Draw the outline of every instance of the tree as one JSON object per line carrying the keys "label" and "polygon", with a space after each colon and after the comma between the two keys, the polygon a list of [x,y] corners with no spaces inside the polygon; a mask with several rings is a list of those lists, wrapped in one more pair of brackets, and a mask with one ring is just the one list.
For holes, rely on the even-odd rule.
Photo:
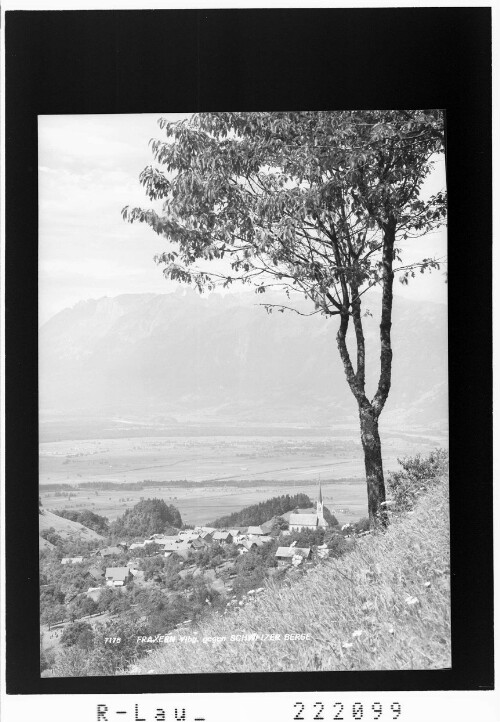
{"label": "tree", "polygon": [[92,671],[89,667],[89,651],[77,646],[73,646],[63,650],[58,656],[54,665],[54,676],[61,677],[87,677]]}
{"label": "tree", "polygon": [[164,533],[166,529],[173,527],[182,527],[182,521],[181,516],[177,508],[172,505],[168,505],[161,499],[143,499],[130,509],[127,509],[122,516],[117,518],[111,525],[111,531],[114,536],[139,537],[149,536],[156,533]]}
{"label": "tree", "polygon": [[311,547],[319,545],[324,542],[325,532],[324,528],[319,527],[315,529],[303,529],[300,531],[293,531],[287,538],[287,543],[288,547],[295,540],[297,547]]}
{"label": "tree", "polygon": [[86,622],[77,621],[68,625],[65,629],[61,637],[61,644],[66,647],[77,646],[86,649],[90,649],[94,643],[94,633],[91,625]]}
{"label": "tree", "polygon": [[53,625],[57,624],[67,618],[67,609],[65,605],[59,603],[47,608],[43,608],[41,611],[41,622],[48,625],[49,631]]}
{"label": "tree", "polygon": [[312,507],[312,502],[306,494],[300,493],[292,496],[288,495],[282,495],[278,497],[273,497],[257,504],[246,507],[239,511],[219,518],[209,525],[218,528],[226,528],[252,526],[257,526],[269,520],[277,515],[281,515],[297,507],[304,508]]}
{"label": "tree", "polygon": [[99,515],[89,510],[76,511],[74,510],[64,509],[55,512],[58,516],[81,523],[88,528],[102,535],[107,535],[109,531],[109,522],[107,518]]}
{"label": "tree", "polygon": [[[381,505],[386,499],[378,423],[391,387],[392,356],[391,333],[394,274],[399,271],[405,284],[416,272],[440,266],[437,259],[425,258],[418,264],[394,268],[395,261],[401,262],[399,241],[408,237],[422,235],[445,221],[446,199],[444,190],[427,199],[419,197],[423,182],[432,170],[433,158],[444,149],[443,113],[438,110],[400,110],[273,113],[201,113],[178,123],[158,122],[168,138],[151,142],[155,164],[145,168],[139,178],[152,202],[162,201],[161,210],[124,207],[124,219],[146,223],[171,243],[170,248],[155,258],[167,278],[195,285],[201,291],[237,281],[253,284],[259,294],[271,287],[281,287],[289,300],[293,292],[299,292],[314,305],[310,312],[340,319],[336,339],[348,385],[357,402],[365,464],[370,522],[385,521]],[[364,294],[373,286],[381,286],[380,369],[376,393],[370,398],[365,387],[366,361],[362,303]],[[347,341],[349,328],[353,328],[357,362],[352,361]],[[263,304],[269,312],[291,307],[280,304]]]}
{"label": "tree", "polygon": [[[141,568],[144,572],[144,578],[146,582],[152,579],[161,583],[163,583],[168,573],[169,566],[168,562],[169,560],[161,556],[153,556],[142,561]],[[157,546],[155,545],[147,545],[150,546]]]}
{"label": "tree", "polygon": [[80,595],[68,606],[68,611],[71,618],[78,619],[96,613],[98,609],[97,603],[91,598],[87,597],[84,595]]}
{"label": "tree", "polygon": [[40,536],[55,546],[61,547],[64,545],[64,541],[61,536],[57,534],[54,527],[49,527],[48,529],[44,529],[39,532]]}
{"label": "tree", "polygon": [[337,519],[333,513],[325,506],[323,508],[323,515],[329,527],[334,527],[339,526],[339,523]]}
{"label": "tree", "polygon": [[419,497],[424,494],[441,480],[446,474],[448,466],[448,452],[443,449],[434,449],[426,458],[418,454],[414,457],[405,457],[397,460],[402,470],[389,473],[388,485],[394,506],[390,508],[394,511],[409,511],[413,509]]}

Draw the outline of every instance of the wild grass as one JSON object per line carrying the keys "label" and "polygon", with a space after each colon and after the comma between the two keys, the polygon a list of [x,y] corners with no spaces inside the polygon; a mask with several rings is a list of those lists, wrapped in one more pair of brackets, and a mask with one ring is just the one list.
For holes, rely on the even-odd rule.
{"label": "wild grass", "polygon": [[[451,666],[449,560],[448,482],[443,479],[418,500],[414,510],[394,518],[387,532],[359,538],[350,554],[339,559],[326,561],[280,587],[270,585],[260,597],[224,614],[214,614],[197,628],[198,641],[195,645],[178,641],[155,650],[128,670],[127,674],[147,674],[340,670],[384,670],[439,669]],[[281,634],[279,641],[230,642],[231,634]],[[284,641],[284,634],[310,633],[310,640]],[[203,637],[226,637],[221,643],[202,644]]]}

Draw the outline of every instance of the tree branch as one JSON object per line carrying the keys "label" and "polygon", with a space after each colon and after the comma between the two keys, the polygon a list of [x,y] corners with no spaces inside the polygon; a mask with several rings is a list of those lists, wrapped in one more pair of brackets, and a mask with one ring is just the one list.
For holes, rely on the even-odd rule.
{"label": "tree branch", "polygon": [[[266,310],[272,308],[277,308],[281,311],[287,310],[295,313],[301,316],[312,316],[321,313],[321,308],[315,311],[310,313],[304,313],[292,307],[290,307],[280,304],[267,304],[264,303],[260,304],[254,304],[257,305],[262,306],[266,308]],[[339,312],[332,312],[328,315],[334,315]]]}
{"label": "tree branch", "polygon": [[383,265],[382,280],[383,285],[382,298],[382,309],[380,325],[381,363],[379,381],[377,391],[372,401],[372,405],[378,419],[387,399],[391,384],[392,359],[391,336],[392,317],[393,283],[394,274],[392,266],[393,262],[396,222],[395,218],[391,217],[385,226],[384,231]]}
{"label": "tree branch", "polygon": [[356,378],[360,388],[364,393],[365,387],[365,342],[361,314],[361,302],[357,287],[352,286],[352,309],[353,323],[355,331],[357,348],[357,365]]}
{"label": "tree branch", "polygon": [[360,387],[358,379],[354,371],[347,347],[346,342],[346,338],[349,321],[349,314],[345,312],[341,312],[341,321],[337,335],[337,345],[344,367],[345,375],[350,388],[357,401],[359,406],[365,406],[370,404],[364,393],[364,390]]}

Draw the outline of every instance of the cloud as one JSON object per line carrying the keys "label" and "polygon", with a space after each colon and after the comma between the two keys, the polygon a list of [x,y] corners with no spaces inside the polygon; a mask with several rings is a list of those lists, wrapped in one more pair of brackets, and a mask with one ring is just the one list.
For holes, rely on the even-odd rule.
{"label": "cloud", "polygon": [[[122,115],[45,116],[39,117],[39,243],[40,279],[52,309],[77,300],[102,295],[165,290],[165,282],[160,271],[152,261],[153,254],[165,250],[166,242],[143,224],[126,224],[120,213],[125,205],[155,207],[147,198],[138,178],[141,170],[152,161],[148,144],[150,137],[161,137],[162,133],[156,122],[162,113],[152,114]],[[404,261],[411,262],[416,259],[446,252],[446,236],[442,234],[404,243]],[[437,272],[417,279],[406,288],[396,289],[406,295],[429,292],[434,295],[444,285]],[[433,193],[445,185],[444,163],[438,163],[436,174],[424,184],[426,193]],[[190,114],[168,114],[169,120],[178,120]]]}

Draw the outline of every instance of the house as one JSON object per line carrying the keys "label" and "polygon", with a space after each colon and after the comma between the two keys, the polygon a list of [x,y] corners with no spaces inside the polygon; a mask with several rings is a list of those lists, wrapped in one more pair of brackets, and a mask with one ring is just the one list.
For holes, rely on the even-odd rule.
{"label": "house", "polygon": [[266,537],[253,536],[246,539],[242,539],[237,542],[238,548],[240,553],[244,553],[253,549],[258,548],[263,546],[267,543],[272,541],[272,538]]}
{"label": "house", "polygon": [[99,550],[94,554],[103,557],[115,555],[119,555],[123,554],[123,549],[118,546],[110,546]]}
{"label": "house", "polygon": [[190,547],[181,547],[172,552],[183,559],[187,559],[191,551]]}
{"label": "house", "polygon": [[269,536],[264,536],[259,538],[260,542],[264,544],[271,542],[275,540],[273,537]]}
{"label": "house", "polygon": [[264,534],[269,535],[271,534],[275,525],[277,521],[277,517],[275,515],[274,517],[260,525],[260,527],[262,530]]}
{"label": "house", "polygon": [[183,539],[188,540],[193,540],[198,538],[199,537],[199,533],[193,530],[188,529],[186,530],[180,530],[178,536]]}
{"label": "house", "polygon": [[176,540],[165,542],[161,544],[162,551],[173,551],[175,552],[179,550],[189,550],[192,544],[188,541],[185,541],[181,539],[176,539]]}
{"label": "house", "polygon": [[205,533],[213,534],[218,531],[216,528],[214,528],[203,526],[202,528],[201,526],[201,531]]}
{"label": "house", "polygon": [[269,520],[261,524],[260,526],[264,533],[265,534],[275,538],[279,536],[283,531],[282,526],[284,525],[279,523],[283,520],[283,518],[275,515]]}
{"label": "house", "polygon": [[239,542],[238,543],[238,548],[241,554],[249,551],[253,548],[257,548],[258,546],[262,546],[261,539],[256,538],[252,540],[245,539]]}
{"label": "house", "polygon": [[182,539],[177,539],[179,540],[167,542],[162,545],[162,552],[165,558],[169,558],[173,554],[177,554],[183,558],[187,558],[191,548],[191,543],[187,541],[183,541]]}
{"label": "house", "polygon": [[65,565],[66,564],[73,564],[82,563],[84,560],[84,556],[79,556],[81,557],[65,558],[61,559],[61,564]]}
{"label": "house", "polygon": [[276,552],[275,556],[278,562],[278,566],[283,566],[294,563],[293,562],[294,557],[299,557],[303,559],[307,559],[310,555],[310,548],[298,548],[293,546],[291,547],[279,547]]}
{"label": "house", "polygon": [[86,576],[90,576],[92,580],[99,581],[97,582],[102,581],[105,576],[105,571],[98,567],[92,567],[87,571]]}
{"label": "house", "polygon": [[211,543],[205,541],[205,540],[198,538],[194,539],[190,542],[190,547],[194,550],[198,550],[207,548],[210,544]]}
{"label": "house", "polygon": [[164,551],[169,549],[173,545],[182,542],[182,539],[177,536],[167,535],[155,535],[155,538],[151,538],[145,541],[143,545],[149,545],[154,543],[156,549],[159,549],[160,553]]}
{"label": "house", "polygon": [[[160,547],[163,545],[156,540],[149,539],[142,542],[135,542],[131,544],[129,550],[132,551],[138,549],[145,549],[148,547],[152,547],[152,545],[156,545]],[[153,553],[151,548],[150,552]]]}
{"label": "house", "polygon": [[114,567],[106,568],[105,577],[107,586],[123,586],[127,584],[132,577],[129,567],[124,567]]}
{"label": "house", "polygon": [[269,536],[248,535],[247,538],[248,541],[257,542],[258,546],[261,546],[269,542],[273,541],[273,538]]}
{"label": "house", "polygon": [[215,532],[205,531],[201,531],[199,537],[202,541],[208,544],[210,544],[213,540],[213,533]]}
{"label": "house", "polygon": [[245,549],[248,551],[252,549],[263,547],[268,541],[272,541],[272,538],[254,536],[246,539],[241,540],[238,544],[239,549]]}
{"label": "house", "polygon": [[261,526],[249,526],[248,529],[247,533],[248,535],[259,536],[263,536],[269,533],[269,532],[263,530]]}
{"label": "house", "polygon": [[290,518],[289,527],[290,531],[314,530],[318,528],[318,517],[316,513],[311,513],[309,514],[292,514]]}
{"label": "house", "polygon": [[157,539],[152,540],[148,539],[141,544],[137,543],[139,546],[131,545],[131,550],[132,547],[137,548],[141,548],[147,551],[148,555],[151,556],[160,552],[163,546]]}
{"label": "house", "polygon": [[213,542],[221,544],[231,544],[233,541],[233,536],[230,532],[224,531],[216,531],[213,535]]}
{"label": "house", "polygon": [[136,582],[138,581],[142,581],[144,580],[145,572],[142,570],[136,569],[138,568],[129,567],[130,569],[131,574]]}

